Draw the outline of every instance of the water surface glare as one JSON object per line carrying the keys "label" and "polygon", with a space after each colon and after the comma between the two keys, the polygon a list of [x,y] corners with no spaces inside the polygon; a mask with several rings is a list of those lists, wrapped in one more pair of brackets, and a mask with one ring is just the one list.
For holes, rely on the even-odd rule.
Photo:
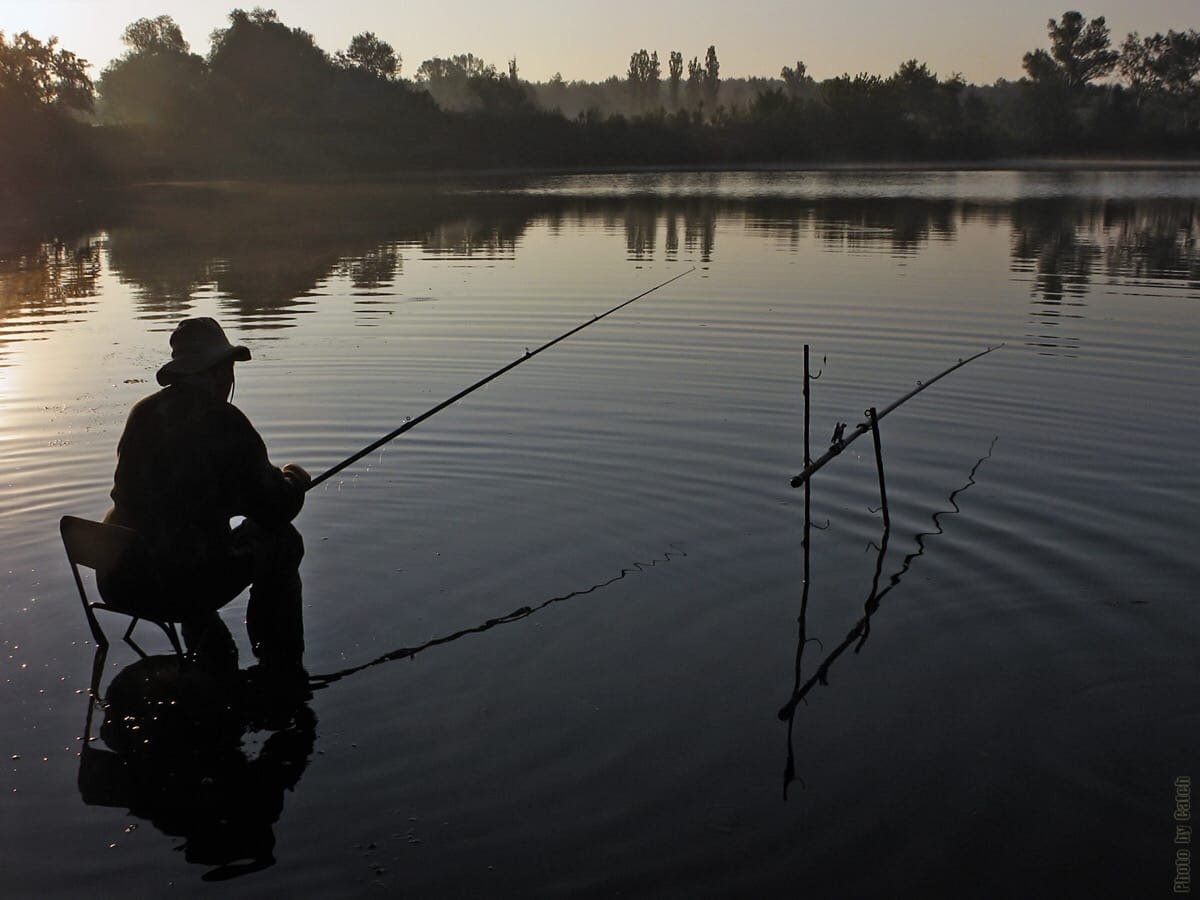
{"label": "water surface glare", "polygon": [[[70,227],[0,245],[0,750],[6,895],[75,897],[84,884],[112,893],[297,894],[775,896],[1154,896],[1172,891],[1177,779],[1200,776],[1197,629],[1200,402],[1200,175],[1177,172],[637,174],[412,185],[235,185],[157,188],[113,207],[97,230]],[[92,722],[90,751],[79,757],[94,651],[56,531],[62,514],[99,518],[107,505],[117,442],[129,405],[153,390],[172,326],[185,315],[215,315],[255,359],[239,366],[235,401],[259,427],[276,462],[298,461],[316,473],[529,349],[693,265],[697,271],[544,353],[314,490],[301,514],[308,666],[316,691],[298,713],[239,719],[186,774]],[[882,421],[891,526],[884,556],[872,443],[864,438],[813,478],[810,578],[797,671],[803,581],[803,496],[787,483],[802,468],[802,346],[813,348],[813,455],[825,450],[836,422],[855,423],[960,358],[1004,342]],[[103,685],[138,661],[113,619]],[[248,667],[243,596],[224,611]],[[817,675],[789,722],[776,712]],[[166,641],[142,624],[143,646],[163,654]]]}

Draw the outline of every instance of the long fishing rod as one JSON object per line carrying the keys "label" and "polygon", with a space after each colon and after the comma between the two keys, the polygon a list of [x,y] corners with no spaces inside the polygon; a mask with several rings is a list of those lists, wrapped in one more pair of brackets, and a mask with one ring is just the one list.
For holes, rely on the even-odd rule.
{"label": "long fishing rod", "polygon": [[408,421],[335,465],[313,479],[309,486],[309,490],[446,408],[528,360],[600,320],[694,271],[693,267],[619,304],[532,350],[526,350],[524,355],[488,375],[423,413]]}
{"label": "long fishing rod", "polygon": [[[835,438],[828,451],[812,463],[807,462],[803,471],[791,479],[791,487],[796,488],[806,483],[813,474],[834,458],[842,453],[850,443],[872,430],[870,418],[859,424],[849,436],[842,437],[840,433],[843,426],[839,425],[835,434]],[[1005,346],[1001,344],[988,348],[951,366],[924,382],[918,382],[918,386],[877,413],[876,420],[881,419],[943,377],[977,359]]]}

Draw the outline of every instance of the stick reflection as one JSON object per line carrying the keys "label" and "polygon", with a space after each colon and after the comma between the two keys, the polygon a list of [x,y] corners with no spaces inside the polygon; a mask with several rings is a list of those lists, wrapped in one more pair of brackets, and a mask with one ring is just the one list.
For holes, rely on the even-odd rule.
{"label": "stick reflection", "polygon": [[852,645],[855,653],[860,652],[869,637],[872,617],[878,611],[882,598],[897,587],[916,559],[926,552],[926,538],[944,533],[942,517],[961,513],[957,497],[976,483],[975,477],[983,463],[990,458],[998,437],[992,439],[986,453],[976,461],[970,470],[966,482],[947,495],[950,508],[936,511],[930,516],[935,530],[917,533],[914,537],[916,549],[906,555],[897,570],[891,574],[884,587],[880,590],[880,581],[890,536],[890,523],[883,474],[882,451],[877,440],[876,447],[884,527],[877,549],[875,569],[871,588],[864,604],[864,612],[842,641],[825,656],[812,675],[805,680],[802,671],[803,654],[808,641],[806,629],[810,573],[809,543],[811,524],[809,500],[809,484],[805,483],[805,512],[803,550],[804,588],[802,593],[794,683],[791,697],[778,712],[779,718],[787,722],[787,754],[783,778],[783,792],[786,800],[791,783],[796,780],[794,756],[794,722],[797,708],[817,684],[827,684],[828,672],[836,660]]}

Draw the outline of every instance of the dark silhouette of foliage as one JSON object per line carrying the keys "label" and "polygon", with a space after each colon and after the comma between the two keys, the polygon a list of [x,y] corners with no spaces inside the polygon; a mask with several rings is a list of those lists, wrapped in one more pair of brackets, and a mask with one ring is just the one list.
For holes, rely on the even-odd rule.
{"label": "dark silhouette of foliage", "polygon": [[699,106],[703,92],[704,78],[704,70],[697,57],[693,57],[687,64],[687,81],[686,85],[688,104],[693,109]]}
{"label": "dark silhouette of foliage", "polygon": [[1164,91],[1180,95],[1198,87],[1197,80],[1200,75],[1200,31],[1190,30],[1186,32],[1168,31],[1164,37],[1160,32],[1140,40],[1136,32],[1128,35],[1123,45],[1118,63],[1120,70],[1134,90],[1147,92]]}
{"label": "dark silhouette of foliage", "polygon": [[631,55],[626,77],[637,109],[644,110],[657,102],[661,77],[661,69],[656,50],[652,53],[642,49]]}
{"label": "dark silhouette of foliage", "polygon": [[[304,30],[284,24],[272,9],[232,10],[226,27],[214,32],[206,58],[191,52],[179,26],[167,15],[135,20],[122,33],[127,50],[102,72],[95,118],[88,119],[93,94],[84,60],[23,33],[0,44],[0,192],[56,180],[76,184],[105,171],[129,179],[280,175],[385,173],[411,169],[733,164],[849,160],[955,160],[1031,154],[1200,154],[1200,33],[1183,30],[1126,39],[1119,54],[1110,49],[1105,20],[1070,12],[1049,24],[1050,47],[1025,55],[1026,79],[983,86],[967,85],[957,73],[941,78],[919,59],[906,60],[890,75],[864,73],[814,81],[801,60],[781,68],[778,78],[721,78],[715,44],[701,58],[670,50],[666,91],[657,52],[643,48],[630,56],[628,71],[600,82],[566,81],[559,73],[542,85],[521,80],[514,57],[503,71],[470,53],[423,61],[411,81],[400,77],[400,55],[370,30],[356,35],[345,50],[329,55]],[[1118,65],[1128,87],[1094,83]]]}
{"label": "dark silhouette of foliage", "polygon": [[1078,11],[1063,12],[1061,23],[1050,18],[1047,28],[1051,44],[1050,52],[1035,50],[1025,55],[1023,65],[1030,78],[1035,81],[1062,79],[1071,89],[1080,89],[1097,78],[1110,73],[1116,65],[1119,54],[1110,49],[1109,32],[1102,15],[1089,21]]}
{"label": "dark silhouette of foliage", "polygon": [[58,48],[57,38],[52,37],[43,43],[28,32],[22,32],[7,40],[0,31],[0,92],[9,100],[19,104],[47,106],[88,112],[92,107],[93,85],[86,73],[89,64],[72,53]]}
{"label": "dark silhouette of foliage", "polygon": [[1129,34],[1123,44],[1118,64],[1121,72],[1129,82],[1144,125],[1164,134],[1191,132],[1200,126],[1200,31],[1157,33],[1142,39],[1135,33]]}
{"label": "dark silhouette of foliage", "polygon": [[191,53],[179,27],[168,15],[153,19],[140,19],[125,28],[122,39],[129,49],[105,69],[96,85],[101,98],[101,118],[108,122],[147,125],[162,128],[189,128],[196,107],[201,101],[207,67],[203,59]]}
{"label": "dark silhouette of foliage", "polygon": [[669,95],[671,108],[676,109],[679,105],[680,88],[684,67],[682,54],[677,51],[669,51]]}
{"label": "dark silhouette of foliage", "polygon": [[169,15],[161,15],[154,18],[141,18],[127,26],[122,34],[122,42],[128,46],[133,53],[172,53],[185,54],[189,52],[190,46],[184,39],[180,27]]}
{"label": "dark silhouette of foliage", "polygon": [[398,77],[401,67],[401,59],[390,44],[377,37],[373,32],[367,31],[354,36],[346,51],[337,53],[336,60],[343,68],[359,70],[379,79],[388,80]]}
{"label": "dark silhouette of foliage", "polygon": [[716,105],[720,82],[719,73],[720,68],[715,46],[710,45],[706,53],[704,66],[703,85],[705,100],[710,108]]}
{"label": "dark silhouette of foliage", "polygon": [[780,76],[786,86],[789,96],[795,98],[801,96],[805,88],[812,83],[812,79],[808,78],[806,65],[801,61],[797,60],[795,67],[783,66],[781,70]]}
{"label": "dark silhouette of foliage", "polygon": [[327,54],[317,46],[312,35],[299,28],[290,28],[279,21],[275,11],[257,8],[249,13],[237,8],[229,16],[230,26],[214,32],[208,62],[213,82],[212,91],[222,113],[245,118],[251,117],[264,124],[277,120],[310,119],[320,109],[319,100],[327,95],[333,67]]}
{"label": "dark silhouette of foliage", "polygon": [[7,217],[18,215],[16,191],[42,190],[47,185],[69,186],[84,183],[97,176],[100,165],[92,147],[90,130],[76,120],[93,109],[93,85],[86,72],[89,63],[70,52],[59,48],[56,37],[44,42],[23,31],[9,39],[0,31],[0,203]]}

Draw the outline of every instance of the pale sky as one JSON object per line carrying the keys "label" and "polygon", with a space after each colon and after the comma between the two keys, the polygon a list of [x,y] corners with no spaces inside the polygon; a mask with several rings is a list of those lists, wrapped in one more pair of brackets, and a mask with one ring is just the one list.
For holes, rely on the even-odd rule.
{"label": "pale sky", "polygon": [[[703,58],[707,45],[716,44],[722,76],[777,76],[781,67],[801,59],[816,79],[863,71],[888,75],[905,59],[916,57],[944,77],[957,70],[974,84],[1019,77],[1022,53],[1046,45],[1046,20],[1074,7],[1027,0],[747,0],[735,3],[712,0],[610,0],[604,3],[575,0],[458,0],[452,3],[373,2],[369,0],[263,0],[262,5],[276,9],[283,23],[310,31],[327,52],[343,49],[354,34],[370,29],[393,45],[403,58],[403,75],[410,76],[424,58],[471,52],[502,68],[515,55],[523,78],[542,82],[559,70],[566,79],[599,80],[625,71],[630,54],[640,48],[658,51],[665,73],[668,50]],[[57,34],[62,46],[93,62],[92,77],[123,50],[119,37],[125,25],[139,17],[169,14],[179,23],[194,52],[208,53],[210,31],[225,24],[231,0],[0,0],[0,30],[9,33],[27,30],[42,39]],[[1106,0],[1080,10],[1087,16],[1105,15],[1115,45],[1131,30],[1147,33],[1200,27],[1199,0]]]}

